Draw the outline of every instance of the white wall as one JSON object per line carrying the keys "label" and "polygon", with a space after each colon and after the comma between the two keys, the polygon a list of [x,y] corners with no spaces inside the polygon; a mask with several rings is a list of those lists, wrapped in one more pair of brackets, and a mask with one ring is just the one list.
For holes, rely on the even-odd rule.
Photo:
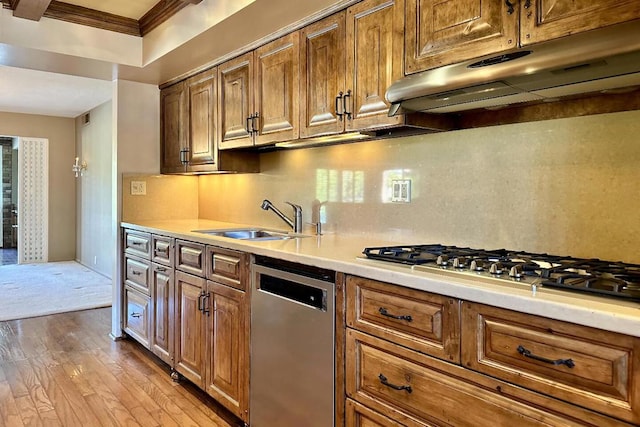
{"label": "white wall", "polygon": [[[140,173],[157,174],[160,170],[160,93],[157,86],[120,80],[115,80],[113,87],[112,109],[113,113],[112,170],[112,240],[114,244],[114,256],[119,256],[122,250],[119,225],[122,217],[122,176],[126,173]],[[112,277],[113,284],[112,337],[120,337],[122,333],[121,322],[122,314],[122,292],[119,279],[121,277],[120,263],[114,263]]]}
{"label": "white wall", "polygon": [[89,112],[90,120],[87,124],[83,123],[84,114],[76,119],[77,143],[77,155],[81,161],[87,161],[88,168],[77,180],[78,214],[77,261],[86,266],[108,277],[112,276],[114,264],[116,260],[112,233],[113,213],[111,208],[112,198],[112,103],[111,101],[97,107]]}

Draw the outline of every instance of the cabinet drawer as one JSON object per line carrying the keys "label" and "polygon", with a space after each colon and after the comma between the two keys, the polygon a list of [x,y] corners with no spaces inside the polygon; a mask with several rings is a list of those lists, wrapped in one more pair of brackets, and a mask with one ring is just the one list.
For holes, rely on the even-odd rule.
{"label": "cabinet drawer", "polygon": [[149,233],[126,229],[124,229],[124,241],[125,253],[135,255],[146,259],[150,259],[151,247],[151,234]]}
{"label": "cabinet drawer", "polygon": [[[422,421],[436,425],[477,427],[488,425],[486,420],[491,420],[491,426],[585,426],[580,423],[560,415],[564,410],[576,412],[566,405],[555,413],[548,412],[507,397],[501,393],[510,391],[507,383],[488,378],[453,364],[430,357],[348,328],[346,346],[346,392],[349,397],[405,425],[417,425]],[[597,419],[597,425],[605,425]]]}
{"label": "cabinet drawer", "polygon": [[406,426],[415,427],[428,427],[435,426],[435,424],[428,424],[404,420],[405,424],[401,424],[366,407],[350,399],[347,399],[346,404],[346,427],[402,427]]}
{"label": "cabinet drawer", "polygon": [[421,352],[458,363],[460,359],[459,312],[459,301],[455,299],[353,276],[348,276],[347,281],[347,325],[351,327],[380,337]]}
{"label": "cabinet drawer", "polygon": [[129,256],[125,256],[125,284],[136,290],[149,296],[150,288],[149,284],[150,282],[150,262],[146,260],[134,258]]}
{"label": "cabinet drawer", "polygon": [[464,302],[462,312],[462,365],[484,373],[575,404],[634,423],[640,423],[640,339],[624,335],[477,304]]}
{"label": "cabinet drawer", "polygon": [[204,254],[205,252],[205,245],[193,242],[178,240],[176,240],[175,248],[176,252],[176,257],[175,264],[176,268],[191,274],[193,274],[204,278],[205,268],[204,270],[205,260]]}
{"label": "cabinet drawer", "polygon": [[157,263],[173,268],[174,264],[174,239],[169,237],[153,235],[152,238],[152,243],[151,260],[156,263]]}
{"label": "cabinet drawer", "polygon": [[125,332],[147,348],[149,348],[150,324],[150,297],[142,294],[125,286],[124,293],[124,305],[125,309],[123,322]]}
{"label": "cabinet drawer", "polygon": [[248,255],[244,253],[212,246],[206,246],[206,277],[210,279],[241,290],[245,290],[247,282],[245,279],[248,266]]}

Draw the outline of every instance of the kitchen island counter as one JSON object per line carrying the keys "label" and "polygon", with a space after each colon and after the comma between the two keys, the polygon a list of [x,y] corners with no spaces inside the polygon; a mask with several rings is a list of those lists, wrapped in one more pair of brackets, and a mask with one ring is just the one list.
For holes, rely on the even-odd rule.
{"label": "kitchen island counter", "polygon": [[256,241],[234,239],[203,234],[193,230],[230,229],[256,226],[250,225],[197,219],[188,220],[149,221],[123,222],[122,227],[246,252],[326,268],[345,273],[396,284],[407,287],[475,302],[630,335],[640,337],[640,302],[628,301],[542,287],[536,287],[514,280],[500,280],[487,277],[476,277],[442,269],[429,269],[415,268],[405,265],[367,259],[361,254],[365,247],[392,245],[396,243],[365,236],[342,234],[329,234],[280,240]]}

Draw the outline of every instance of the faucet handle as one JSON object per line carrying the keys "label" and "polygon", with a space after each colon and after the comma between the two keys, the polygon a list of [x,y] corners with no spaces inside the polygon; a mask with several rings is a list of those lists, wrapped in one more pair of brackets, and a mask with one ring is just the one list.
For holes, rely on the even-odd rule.
{"label": "faucet handle", "polygon": [[288,204],[293,208],[297,215],[297,213],[302,213],[302,207],[299,205],[289,202],[284,202]]}

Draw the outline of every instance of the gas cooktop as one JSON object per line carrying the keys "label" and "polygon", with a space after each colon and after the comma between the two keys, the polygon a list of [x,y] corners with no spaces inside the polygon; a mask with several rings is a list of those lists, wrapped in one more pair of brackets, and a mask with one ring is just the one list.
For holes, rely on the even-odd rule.
{"label": "gas cooktop", "polygon": [[433,244],[420,245],[373,247],[364,249],[363,254],[371,259],[471,273],[502,279],[527,283],[629,300],[640,301],[640,265],[591,259],[587,259],[523,252],[511,251],[503,249],[489,250]]}

